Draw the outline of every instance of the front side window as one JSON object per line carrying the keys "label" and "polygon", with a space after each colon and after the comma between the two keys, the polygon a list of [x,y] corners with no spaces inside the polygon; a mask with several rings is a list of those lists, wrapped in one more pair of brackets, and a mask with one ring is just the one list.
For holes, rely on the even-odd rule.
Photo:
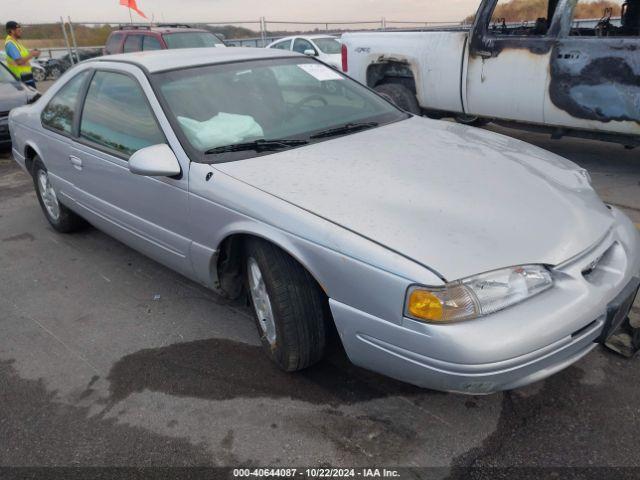
{"label": "front side window", "polygon": [[271,48],[286,50],[290,50],[291,48],[292,39],[284,41],[274,44]]}
{"label": "front side window", "polygon": [[640,1],[612,0],[603,1],[585,0],[578,0],[574,10],[571,36],[594,37],[640,37]]}
{"label": "front side window", "polygon": [[146,35],[144,36],[143,45],[143,51],[161,50],[162,46],[159,40],[155,37],[151,35]]}
{"label": "front side window", "polygon": [[143,35],[128,35],[125,41],[124,48],[124,53],[138,52],[142,50],[142,41]]}
{"label": "front side window", "polygon": [[216,36],[211,33],[205,32],[182,32],[178,33],[164,34],[163,37],[169,49],[190,48],[205,48],[223,44]]}
{"label": "front side window", "polygon": [[157,144],[167,143],[147,102],[145,94],[137,82],[132,78],[126,75],[118,73],[99,71],[93,77],[86,98],[81,122],[80,137],[121,156],[128,157],[140,149]]}
{"label": "front side window", "polygon": [[299,38],[295,40],[293,47],[293,51],[304,54],[306,50],[311,50],[315,52],[315,49],[311,43],[305,39],[304,39]]}
{"label": "front side window", "polygon": [[202,155],[205,162],[227,161],[255,156],[255,152],[234,153],[231,157],[213,155],[207,152],[214,148],[259,140],[289,139],[313,142],[324,140],[313,136],[328,129],[354,123],[383,124],[404,119],[408,116],[363,86],[319,62],[305,58],[288,58],[208,66],[155,74],[154,81],[169,110],[167,114],[172,117],[190,145]]}
{"label": "front side window", "polygon": [[318,38],[313,40],[316,45],[323,53],[333,55],[337,54],[341,54],[342,45],[337,39],[333,38]]}
{"label": "front side window", "polygon": [[41,121],[44,126],[62,133],[68,134],[72,134],[74,121],[78,103],[84,82],[90,71],[84,71],[74,77],[57,93],[54,96],[42,112]]}
{"label": "front side window", "polygon": [[556,3],[548,0],[499,0],[495,8],[491,19],[489,31],[493,34],[499,36],[545,36],[551,24]]}

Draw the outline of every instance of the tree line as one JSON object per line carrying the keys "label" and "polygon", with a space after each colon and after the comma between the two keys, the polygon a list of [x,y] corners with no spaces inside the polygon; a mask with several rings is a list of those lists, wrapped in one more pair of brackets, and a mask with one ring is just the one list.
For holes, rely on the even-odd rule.
{"label": "tree line", "polygon": [[[549,0],[512,0],[506,3],[500,3],[496,8],[493,14],[493,19],[505,19],[506,22],[517,22],[527,20],[532,21],[538,18],[546,18],[548,13],[547,11]],[[596,0],[594,1],[581,1],[577,4],[574,15],[575,19],[589,19],[600,18],[604,15],[605,9],[610,8],[613,10],[612,16],[619,16],[621,12],[621,3],[609,0]],[[472,23],[476,15],[472,15],[464,19],[466,23]]]}

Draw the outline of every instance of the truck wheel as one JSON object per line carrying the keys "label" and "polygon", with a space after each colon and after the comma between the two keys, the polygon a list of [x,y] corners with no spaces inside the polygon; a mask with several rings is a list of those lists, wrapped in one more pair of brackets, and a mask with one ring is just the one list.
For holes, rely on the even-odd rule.
{"label": "truck wheel", "polygon": [[421,115],[421,110],[416,97],[413,92],[403,85],[394,83],[385,83],[375,87],[374,90],[382,96],[393,103],[400,108],[410,113],[417,115]]}
{"label": "truck wheel", "polygon": [[325,352],[327,332],[327,314],[326,299],[316,282],[298,262],[286,253],[268,242],[251,238],[245,245],[246,284],[255,315],[257,327],[263,347],[268,356],[284,371],[291,372],[305,369],[321,360]]}
{"label": "truck wheel", "polygon": [[471,126],[480,127],[486,125],[491,122],[489,120],[478,116],[460,114],[455,117],[456,122],[466,125]]}
{"label": "truck wheel", "polygon": [[79,230],[87,224],[83,219],[60,203],[58,200],[57,195],[50,182],[48,171],[38,156],[35,156],[33,166],[33,180],[38,200],[47,220],[55,230],[61,233],[70,233]]}

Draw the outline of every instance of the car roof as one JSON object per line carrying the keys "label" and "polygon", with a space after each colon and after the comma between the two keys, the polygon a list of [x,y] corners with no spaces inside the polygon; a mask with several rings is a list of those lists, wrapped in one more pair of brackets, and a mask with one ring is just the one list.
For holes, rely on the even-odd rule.
{"label": "car roof", "polygon": [[314,39],[327,38],[333,38],[337,40],[339,38],[334,35],[330,34],[316,34],[312,35],[295,35],[282,38],[275,41],[271,44],[292,39],[299,38],[314,40]]}
{"label": "car roof", "polygon": [[213,33],[208,30],[188,27],[157,27],[133,28],[127,28],[125,27],[115,31],[111,34],[124,33],[143,33],[147,32],[162,33],[183,33],[187,32],[208,33]]}
{"label": "car roof", "polygon": [[192,67],[215,64],[274,58],[293,57],[308,58],[301,54],[282,50],[240,47],[232,48],[213,48],[203,48],[145,51],[132,53],[112,55],[92,59],[87,62],[116,62],[134,64],[151,73],[156,73],[162,71],[181,69]]}

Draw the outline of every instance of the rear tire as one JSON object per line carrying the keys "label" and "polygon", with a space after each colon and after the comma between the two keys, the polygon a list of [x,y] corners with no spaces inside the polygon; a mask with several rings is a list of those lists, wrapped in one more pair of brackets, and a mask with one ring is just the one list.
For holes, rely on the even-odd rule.
{"label": "rear tire", "polygon": [[41,207],[48,221],[55,230],[61,233],[69,233],[80,230],[86,226],[86,222],[80,217],[59,202],[57,195],[50,182],[48,172],[40,158],[36,156],[33,161],[32,174],[37,197]]}
{"label": "rear tire", "polygon": [[283,370],[289,372],[298,371],[311,366],[321,360],[325,353],[327,338],[328,309],[325,296],[309,273],[293,258],[277,247],[265,241],[257,239],[249,239],[245,245],[245,265],[247,290],[254,311],[257,327],[263,347],[268,356]]}
{"label": "rear tire", "polygon": [[385,83],[375,87],[374,90],[382,96],[393,103],[400,108],[410,113],[417,115],[421,115],[421,109],[414,93],[402,84],[392,83]]}

